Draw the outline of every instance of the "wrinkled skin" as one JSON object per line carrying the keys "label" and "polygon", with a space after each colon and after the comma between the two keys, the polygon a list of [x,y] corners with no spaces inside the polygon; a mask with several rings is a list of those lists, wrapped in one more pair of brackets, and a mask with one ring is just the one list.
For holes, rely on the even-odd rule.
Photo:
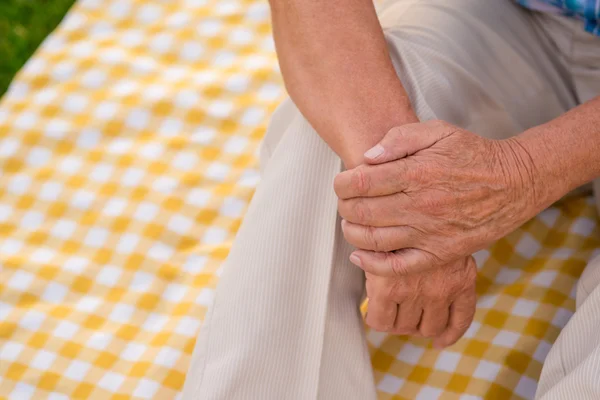
{"label": "wrinkled skin", "polygon": [[514,230],[536,214],[537,196],[533,168],[525,151],[512,140],[499,141],[487,139],[440,121],[406,125],[391,130],[382,141],[383,153],[356,168],[341,173],[335,179],[335,189],[339,199],[339,213],[344,218],[343,229],[346,240],[359,249],[350,259],[369,273],[381,276],[399,276],[445,265],[474,253]]}
{"label": "wrinkled skin", "polygon": [[433,344],[439,348],[448,346],[460,339],[471,324],[475,311],[476,304],[475,281],[477,272],[475,262],[472,257],[467,257],[445,267],[405,276],[389,277],[381,277],[367,273],[366,289],[369,302],[366,323],[375,330],[402,335],[416,335],[434,339]]}
{"label": "wrinkled skin", "polygon": [[472,321],[476,306],[475,284],[477,268],[471,255],[512,231],[537,213],[541,188],[534,180],[535,168],[527,152],[516,141],[487,139],[442,121],[432,121],[393,128],[375,148],[365,154],[366,163],[337,175],[333,186],[339,198],[338,207],[346,240],[358,249],[349,259],[366,272],[369,307],[366,323],[374,329],[395,334],[416,335],[433,338],[435,347],[443,347],[453,344],[463,335]]}

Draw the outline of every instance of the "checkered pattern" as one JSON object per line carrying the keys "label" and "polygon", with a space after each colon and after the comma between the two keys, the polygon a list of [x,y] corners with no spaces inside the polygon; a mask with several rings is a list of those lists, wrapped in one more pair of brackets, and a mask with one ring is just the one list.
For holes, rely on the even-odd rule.
{"label": "checkered pattern", "polygon": [[[270,33],[267,3],[251,0],[81,0],[18,76],[0,105],[0,398],[15,399],[173,399],[181,390],[200,324],[211,302],[219,271],[258,180],[255,154],[268,117],[283,95]],[[574,199],[546,211],[523,228],[476,256],[481,267],[479,283],[480,308],[466,338],[442,353],[429,348],[427,343],[368,332],[381,399],[410,399],[463,398],[531,398],[544,357],[574,308],[572,286],[598,244],[594,211],[589,199]]]}
{"label": "checkered pattern", "polygon": [[488,399],[533,399],[543,362],[552,344],[573,313],[575,305],[575,285],[588,260],[600,253],[596,217],[592,197],[566,200],[542,213],[519,230],[499,241],[489,249],[475,255],[480,272],[477,284],[479,297],[475,320],[463,339],[453,346],[443,351],[432,350],[427,341],[389,336],[374,332],[367,333],[381,399],[460,399],[465,400]]}

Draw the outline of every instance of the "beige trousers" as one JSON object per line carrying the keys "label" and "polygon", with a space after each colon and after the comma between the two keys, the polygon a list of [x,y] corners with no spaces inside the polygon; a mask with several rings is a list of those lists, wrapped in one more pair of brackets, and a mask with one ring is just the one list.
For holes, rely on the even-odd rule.
{"label": "beige trousers", "polygon": [[[364,277],[360,270],[349,264],[348,257],[351,249],[341,235],[332,181],[342,168],[340,160],[326,145],[289,100],[276,111],[270,124],[261,154],[262,178],[223,270],[216,296],[199,336],[183,393],[183,400],[225,400],[248,399],[273,400],[345,399],[367,400],[377,398],[359,307],[363,295]],[[380,8],[379,14],[397,71],[421,120],[440,118],[490,138],[506,138],[549,120],[600,92],[600,40],[581,31],[581,23],[561,18],[529,13],[507,0],[390,0]],[[557,367],[546,366],[554,382],[542,382],[541,387],[549,393],[569,377]],[[552,353],[561,352],[560,343],[571,340],[561,338]]]}

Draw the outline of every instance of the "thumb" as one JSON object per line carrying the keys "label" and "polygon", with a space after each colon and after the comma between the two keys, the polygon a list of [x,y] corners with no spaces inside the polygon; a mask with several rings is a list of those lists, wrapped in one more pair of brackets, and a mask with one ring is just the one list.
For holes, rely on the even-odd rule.
{"label": "thumb", "polygon": [[400,159],[416,153],[419,151],[430,147],[440,140],[452,134],[459,129],[444,121],[436,120],[420,123],[413,123],[392,128],[379,143],[369,150],[364,154],[365,162],[369,164],[379,164]]}
{"label": "thumb", "polygon": [[422,272],[428,269],[438,266],[439,262],[434,258],[432,254],[415,248],[408,248],[390,252],[377,252],[365,250],[356,250],[350,256],[350,261],[367,273],[382,277],[397,277]]}

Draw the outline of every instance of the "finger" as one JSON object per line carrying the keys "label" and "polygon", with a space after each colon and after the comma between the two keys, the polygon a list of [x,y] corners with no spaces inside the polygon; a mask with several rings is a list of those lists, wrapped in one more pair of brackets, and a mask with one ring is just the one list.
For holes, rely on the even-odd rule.
{"label": "finger", "polygon": [[412,204],[414,202],[403,193],[398,193],[393,195],[378,197],[364,197],[345,200],[338,199],[338,211],[342,218],[348,221],[356,224],[380,227],[384,226],[407,225],[415,221],[417,214],[413,211]]}
{"label": "finger", "polygon": [[356,250],[350,256],[350,261],[368,273],[378,276],[385,277],[399,277],[421,272],[438,266],[442,263],[433,254],[416,248],[409,248],[400,250],[393,252],[377,252],[362,250]]}
{"label": "finger", "polygon": [[457,342],[465,333],[471,324],[472,323],[476,308],[476,295],[474,289],[461,295],[454,301],[450,308],[450,313],[448,325],[445,331],[440,336],[435,339],[433,344],[437,348],[442,348],[447,347]]}
{"label": "finger", "polygon": [[357,248],[365,250],[371,250],[377,252],[387,252],[400,249],[416,247],[418,243],[417,231],[410,227],[406,226],[384,227],[379,227],[365,226],[352,223],[342,219],[341,225],[346,241]]}
{"label": "finger", "polygon": [[379,165],[362,165],[350,170],[343,171],[334,178],[334,189],[338,197],[342,199],[348,199],[356,197],[372,197],[388,195],[408,190],[419,182],[414,182],[419,175],[415,173],[420,165],[415,165],[407,160],[398,160],[400,161],[387,163]]}
{"label": "finger", "polygon": [[421,123],[409,124],[392,128],[379,143],[369,150],[364,154],[365,162],[369,164],[380,164],[394,160],[400,159],[413,154],[419,151],[430,147],[440,140],[456,132],[459,128],[440,120],[434,120]]}
{"label": "finger", "polygon": [[418,333],[423,310],[418,302],[409,300],[406,300],[400,304],[397,316],[394,325],[393,333],[400,335],[414,335]]}
{"label": "finger", "polygon": [[436,301],[424,306],[423,315],[419,327],[419,331],[422,336],[429,338],[433,338],[439,336],[446,330],[449,321],[449,311],[450,305],[448,302],[440,301]]}
{"label": "finger", "polygon": [[365,320],[368,326],[377,331],[384,332],[390,332],[393,328],[398,311],[398,304],[394,302],[380,297],[376,296],[369,299],[366,317]]}

